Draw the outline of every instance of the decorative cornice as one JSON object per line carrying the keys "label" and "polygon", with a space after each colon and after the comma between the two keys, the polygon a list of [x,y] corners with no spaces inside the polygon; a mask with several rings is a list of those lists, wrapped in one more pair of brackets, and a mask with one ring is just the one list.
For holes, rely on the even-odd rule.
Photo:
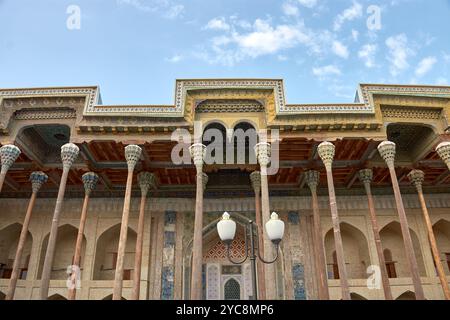
{"label": "decorative cornice", "polygon": [[[318,114],[375,115],[374,95],[387,95],[442,98],[450,99],[450,87],[434,86],[377,85],[371,84],[361,84],[358,88],[356,102],[347,104],[286,104],[283,81],[274,79],[193,79],[191,80],[177,80],[175,87],[175,105],[124,105],[120,106],[102,105],[98,87],[39,88],[33,89],[0,89],[0,105],[3,105],[3,100],[38,97],[44,98],[53,97],[85,97],[83,116],[123,116],[146,117],[177,117],[181,118],[185,116],[186,100],[189,91],[222,89],[263,90],[273,90],[275,109],[275,116],[288,116]],[[426,112],[426,116],[437,117],[434,113]]]}

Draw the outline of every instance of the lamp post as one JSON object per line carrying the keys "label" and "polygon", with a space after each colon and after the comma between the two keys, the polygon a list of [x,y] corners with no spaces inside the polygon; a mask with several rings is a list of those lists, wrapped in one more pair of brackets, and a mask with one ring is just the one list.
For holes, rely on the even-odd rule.
{"label": "lamp post", "polygon": [[450,142],[444,142],[440,144],[439,144],[436,149],[437,152],[443,161],[445,162],[449,169],[450,171]]}
{"label": "lamp post", "polygon": [[[270,261],[267,261],[262,258],[260,254],[259,245],[257,245],[259,237],[257,225],[251,220],[249,220],[245,228],[245,239],[246,255],[244,259],[240,261],[233,261],[230,254],[230,248],[236,232],[236,224],[230,217],[229,213],[225,212],[222,217],[222,220],[218,222],[217,229],[220,239],[224,242],[227,248],[227,256],[229,261],[234,264],[239,265],[245,263],[250,257],[251,265],[252,288],[253,294],[252,299],[257,301],[258,297],[257,291],[256,264],[257,257],[258,259],[265,264],[272,264],[276,262],[278,258],[279,246],[284,234],[285,226],[283,221],[279,219],[278,215],[274,212],[272,213],[271,218],[265,225],[266,232],[268,237],[272,242],[276,250],[276,255],[274,259]],[[250,249],[249,246],[249,241],[250,239]],[[257,238],[255,242],[255,237]]]}

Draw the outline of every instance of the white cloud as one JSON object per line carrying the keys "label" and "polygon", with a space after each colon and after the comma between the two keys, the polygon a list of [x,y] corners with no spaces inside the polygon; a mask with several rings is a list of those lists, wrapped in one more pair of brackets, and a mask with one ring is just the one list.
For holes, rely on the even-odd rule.
{"label": "white cloud", "polygon": [[312,8],[317,5],[317,0],[297,0],[300,4],[308,8]]}
{"label": "white cloud", "polygon": [[437,62],[437,61],[436,57],[432,56],[428,57],[427,57],[421,60],[417,67],[415,71],[416,76],[420,77],[423,76],[430,71]]}
{"label": "white cloud", "polygon": [[364,61],[367,68],[371,68],[375,67],[375,56],[377,49],[377,45],[375,44],[366,44],[360,49],[358,53],[358,57]]}
{"label": "white cloud", "polygon": [[[222,27],[223,23],[220,24],[221,28],[215,28],[222,33],[210,39],[210,48],[203,47],[201,52],[196,52],[195,55],[211,64],[217,63],[227,65],[232,65],[246,58],[254,58],[265,55],[281,55],[283,51],[301,45],[305,46],[311,53],[318,54],[322,52],[322,47],[325,47],[325,43],[330,44],[330,34],[316,33],[305,27],[302,21],[298,21],[294,24],[282,24],[278,25],[274,24],[269,20],[257,19],[249,26],[236,19],[229,18],[224,20],[229,26],[229,28]],[[220,26],[215,21],[214,26]]]}
{"label": "white cloud", "polygon": [[298,7],[293,4],[289,2],[285,2],[284,4],[283,2],[282,9],[283,13],[288,16],[298,16],[299,12],[299,11]]}
{"label": "white cloud", "polygon": [[290,48],[300,43],[309,43],[312,39],[298,27],[293,25],[279,25],[274,27],[264,20],[257,19],[253,26],[253,32],[242,34],[234,33],[232,36],[233,41],[247,54],[250,56],[255,57],[260,55],[274,53],[280,50]]}
{"label": "white cloud", "polygon": [[118,5],[128,5],[132,6],[138,10],[145,12],[156,12],[161,13],[162,16],[169,19],[174,19],[183,15],[184,9],[184,5],[178,3],[173,0],[116,0]]}
{"label": "white cloud", "polygon": [[214,18],[210,20],[204,28],[204,29],[219,30],[228,30],[230,29],[230,25],[225,21],[225,18],[221,17],[217,18]]}
{"label": "white cloud", "polygon": [[334,22],[334,29],[335,31],[339,31],[344,23],[347,21],[351,21],[356,19],[362,17],[363,13],[363,9],[362,5],[355,1],[354,1],[352,6],[346,9],[340,14],[337,16]]}
{"label": "white cloud", "polygon": [[175,63],[180,62],[183,58],[183,56],[178,54],[176,54],[169,58],[166,58],[165,60],[171,63]]}
{"label": "white cloud", "polygon": [[409,67],[408,58],[415,53],[408,45],[408,40],[405,34],[400,34],[398,35],[389,37],[386,41],[386,44],[389,50],[388,57],[387,57],[390,63],[390,71],[391,75],[395,77],[400,73],[405,70]]}
{"label": "white cloud", "polygon": [[333,76],[333,75],[337,76],[341,75],[341,71],[337,66],[333,65],[329,65],[325,66],[312,68],[314,69],[312,70],[314,75],[320,78],[324,78],[328,76]]}
{"label": "white cloud", "polygon": [[335,40],[332,44],[332,49],[333,53],[342,58],[347,59],[349,56],[348,48],[343,44],[339,41]]}

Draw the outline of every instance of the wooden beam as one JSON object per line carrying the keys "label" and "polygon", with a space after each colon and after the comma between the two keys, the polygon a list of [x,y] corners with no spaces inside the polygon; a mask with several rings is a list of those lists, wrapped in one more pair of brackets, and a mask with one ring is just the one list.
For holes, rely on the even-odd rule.
{"label": "wooden beam", "polygon": [[433,184],[434,185],[442,185],[450,176],[450,172],[448,171],[445,172],[438,177]]}
{"label": "wooden beam", "polygon": [[14,181],[14,179],[7,175],[6,174],[5,180],[5,184],[9,187],[15,191],[19,191],[21,188],[19,184]]}

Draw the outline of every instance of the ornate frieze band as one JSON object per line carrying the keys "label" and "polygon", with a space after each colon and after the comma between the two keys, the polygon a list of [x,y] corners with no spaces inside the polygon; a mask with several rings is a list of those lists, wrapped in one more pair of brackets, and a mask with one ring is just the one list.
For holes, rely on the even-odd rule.
{"label": "ornate frieze band", "polygon": [[[225,199],[204,199],[204,212],[221,212],[225,211],[234,212],[249,212],[254,211],[254,198],[245,198],[237,200]],[[173,211],[186,212],[193,212],[195,204],[195,199],[169,198],[154,198],[151,204],[148,202],[146,210],[157,212]],[[271,197],[271,207],[279,211],[295,211],[301,213],[311,209],[311,202],[310,197],[305,197]],[[92,198],[90,205],[92,210],[100,212],[105,216],[118,216],[123,199],[119,198]],[[364,196],[337,196],[337,202],[339,210],[367,210],[367,198]],[[450,208],[450,194],[429,194],[426,199],[428,208]],[[3,199],[0,203],[0,211],[11,212],[19,212],[23,206],[23,199]],[[393,196],[374,196],[374,200],[376,209],[396,209],[395,200]],[[78,219],[78,215],[80,208],[80,203],[78,199],[67,199],[64,204],[65,210],[68,214],[72,211],[75,219]],[[415,194],[407,194],[403,196],[405,208],[410,209],[421,209],[420,204]],[[48,211],[48,207],[50,202],[43,198],[38,200],[35,208],[44,212]],[[319,206],[321,210],[325,210],[329,209],[329,205],[328,198],[321,196],[319,199]],[[130,211],[138,211],[140,202],[138,198],[132,198]]]}
{"label": "ornate frieze band", "polygon": [[358,87],[356,102],[348,104],[286,104],[283,81],[274,79],[233,79],[213,80],[177,80],[175,88],[175,105],[130,105],[114,106],[102,105],[98,87],[43,88],[31,89],[0,90],[0,103],[2,113],[12,103],[11,99],[25,99],[30,99],[31,103],[36,102],[33,98],[66,97],[85,97],[83,116],[121,116],[132,115],[136,117],[184,117],[185,111],[186,97],[189,91],[199,90],[226,89],[273,90],[275,103],[276,115],[329,114],[375,114],[375,109],[372,97],[377,94],[386,95],[429,97],[440,98],[450,98],[450,87],[430,86],[375,85],[367,85],[363,84]]}

